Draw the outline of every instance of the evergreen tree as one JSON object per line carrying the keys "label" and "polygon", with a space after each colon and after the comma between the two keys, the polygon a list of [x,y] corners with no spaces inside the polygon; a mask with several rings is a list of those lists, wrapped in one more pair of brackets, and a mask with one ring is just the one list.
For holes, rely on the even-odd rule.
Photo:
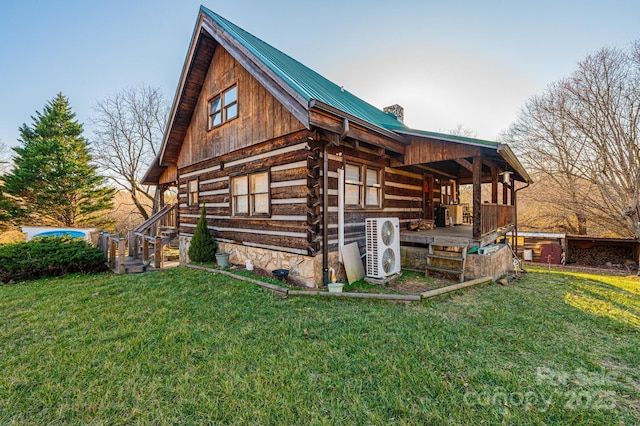
{"label": "evergreen tree", "polygon": [[12,197],[13,214],[25,218],[27,222],[34,222],[62,226],[97,225],[101,223],[98,213],[113,207],[112,201],[114,190],[105,186],[105,178],[97,174],[96,166],[92,165],[87,140],[82,136],[83,126],[76,120],[66,97],[60,93],[46,104],[42,113],[36,112],[32,125],[23,124],[20,128],[21,146],[15,147],[14,169],[4,176],[4,192]]}
{"label": "evergreen tree", "polygon": [[189,257],[192,262],[211,262],[215,259],[215,255],[217,250],[217,242],[211,235],[208,228],[206,217],[206,210],[205,205],[203,205],[200,217],[190,244],[188,252]]}

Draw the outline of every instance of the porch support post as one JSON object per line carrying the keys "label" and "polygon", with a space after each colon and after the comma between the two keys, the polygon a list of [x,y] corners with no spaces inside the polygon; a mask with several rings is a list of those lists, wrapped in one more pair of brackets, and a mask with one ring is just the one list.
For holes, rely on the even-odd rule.
{"label": "porch support post", "polygon": [[481,225],[482,221],[481,216],[481,194],[482,172],[482,160],[481,156],[475,156],[473,159],[472,172],[473,178],[473,240],[480,240],[481,236]]}
{"label": "porch support post", "polygon": [[508,187],[507,185],[503,183],[502,186],[502,204],[504,205],[508,205],[507,192]]}
{"label": "porch support post", "polygon": [[498,177],[499,177],[497,168],[493,167],[491,167],[491,172],[492,180],[491,185],[492,201],[490,201],[494,204],[498,204]]}
{"label": "porch support post", "polygon": [[515,183],[513,180],[509,186],[510,188],[510,199],[511,203],[509,203],[513,206],[515,206]]}

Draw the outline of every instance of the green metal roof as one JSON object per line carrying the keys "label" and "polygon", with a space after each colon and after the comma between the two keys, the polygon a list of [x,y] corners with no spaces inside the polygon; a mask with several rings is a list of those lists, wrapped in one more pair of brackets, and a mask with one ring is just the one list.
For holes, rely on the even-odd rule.
{"label": "green metal roof", "polygon": [[413,135],[426,137],[430,137],[438,139],[442,139],[454,142],[459,142],[461,143],[479,145],[494,148],[498,147],[500,143],[493,141],[491,141],[461,136],[428,131],[415,129],[403,129],[398,131],[403,134]]}
{"label": "green metal roof", "polygon": [[394,115],[386,113],[345,90],[306,66],[203,6],[200,10],[212,19],[239,42],[308,102],[315,100],[333,107],[385,130],[407,130],[410,129],[397,119]]}

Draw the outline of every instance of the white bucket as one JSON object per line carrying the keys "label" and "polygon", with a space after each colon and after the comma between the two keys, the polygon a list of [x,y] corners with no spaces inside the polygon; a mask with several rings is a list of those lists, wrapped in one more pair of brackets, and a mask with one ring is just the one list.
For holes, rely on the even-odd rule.
{"label": "white bucket", "polygon": [[336,293],[342,293],[344,284],[342,283],[330,283],[329,282],[328,287],[329,292]]}

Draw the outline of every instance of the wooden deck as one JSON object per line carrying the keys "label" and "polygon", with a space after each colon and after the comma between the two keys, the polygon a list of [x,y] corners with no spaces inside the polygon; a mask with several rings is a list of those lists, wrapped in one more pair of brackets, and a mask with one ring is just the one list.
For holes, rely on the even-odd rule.
{"label": "wooden deck", "polygon": [[478,246],[482,247],[491,243],[512,228],[511,227],[495,231],[486,235],[479,241],[473,239],[472,225],[456,225],[458,226],[437,227],[432,230],[418,231],[410,231],[405,229],[401,229],[400,236],[401,243],[408,243],[422,245],[427,245],[435,240],[454,243],[462,243],[469,242],[469,247]]}
{"label": "wooden deck", "polygon": [[457,225],[459,226],[437,227],[431,230],[415,231],[410,231],[405,229],[401,229],[400,236],[401,243],[428,244],[436,239],[452,242],[463,242],[472,241],[472,225]]}

